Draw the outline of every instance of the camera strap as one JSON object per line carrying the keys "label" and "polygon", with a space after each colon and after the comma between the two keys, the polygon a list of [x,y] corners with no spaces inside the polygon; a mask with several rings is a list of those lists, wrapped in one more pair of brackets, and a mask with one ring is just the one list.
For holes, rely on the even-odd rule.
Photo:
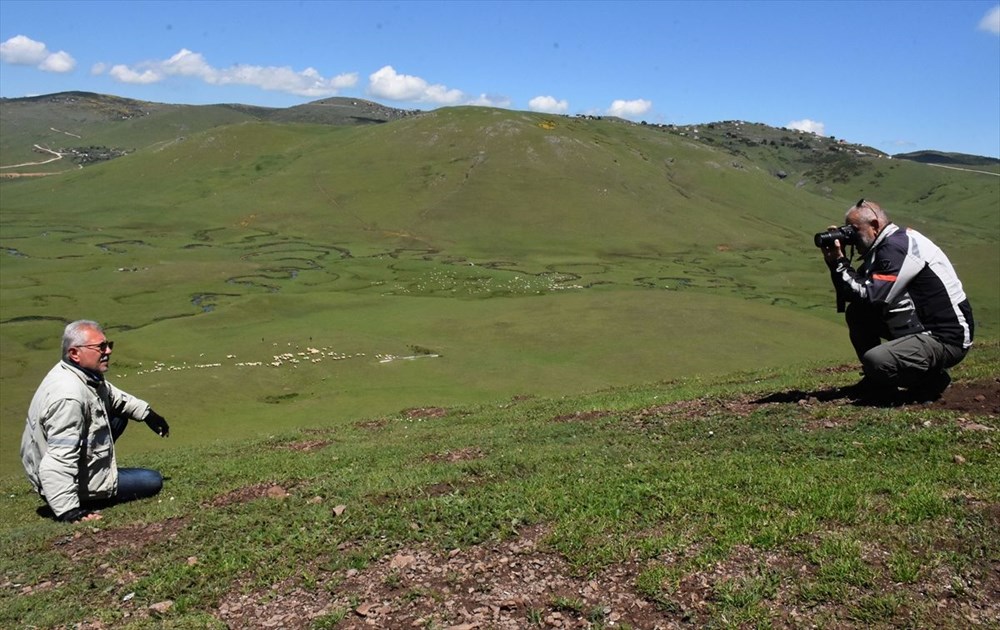
{"label": "camera strap", "polygon": [[[846,311],[846,299],[842,290],[841,290],[837,284],[836,297],[836,305],[837,311],[835,312],[842,313]],[[853,265],[853,261],[855,250],[854,243],[848,243],[848,250],[843,252],[848,260],[849,267]]]}

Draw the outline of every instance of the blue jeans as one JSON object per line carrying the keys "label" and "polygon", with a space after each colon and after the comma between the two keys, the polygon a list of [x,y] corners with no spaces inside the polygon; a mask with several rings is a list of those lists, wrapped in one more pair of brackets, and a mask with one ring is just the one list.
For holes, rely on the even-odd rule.
{"label": "blue jeans", "polygon": [[[118,467],[118,487],[116,495],[107,501],[111,504],[120,503],[153,496],[159,493],[163,484],[163,477],[158,471],[142,468],[124,468]],[[112,438],[115,443],[125,430],[128,424],[128,418],[116,417],[110,420]]]}
{"label": "blue jeans", "polygon": [[159,493],[162,488],[163,482],[162,476],[158,471],[142,468],[118,468],[118,489],[113,501],[117,503],[151,497]]}

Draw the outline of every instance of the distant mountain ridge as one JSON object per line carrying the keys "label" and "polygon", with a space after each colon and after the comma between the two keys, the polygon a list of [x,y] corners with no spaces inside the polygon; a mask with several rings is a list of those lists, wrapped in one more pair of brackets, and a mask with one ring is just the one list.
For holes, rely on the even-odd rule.
{"label": "distant mountain ridge", "polygon": [[22,98],[0,98],[0,106],[20,105],[41,107],[50,106],[70,108],[83,113],[87,112],[110,119],[127,119],[169,109],[210,108],[226,108],[257,119],[278,122],[297,122],[319,124],[365,124],[385,122],[420,113],[420,110],[405,110],[393,108],[362,99],[334,97],[285,108],[277,108],[240,104],[223,103],[203,105],[180,105],[145,101],[89,92],[71,91]]}
{"label": "distant mountain ridge", "polygon": [[996,158],[959,153],[952,153],[926,150],[900,154],[896,154],[892,157],[899,159],[905,159],[923,163],[968,166],[996,166],[1000,165],[1000,159]]}
{"label": "distant mountain ridge", "polygon": [[[379,124],[426,113],[422,110],[409,110],[394,108],[360,98],[333,97],[284,108],[279,108],[230,103],[199,105],[182,105],[161,103],[81,91],[68,91],[59,93],[17,98],[0,98],[0,121],[5,137],[30,125],[29,121],[45,124],[69,117],[79,122],[122,121],[171,113],[201,111],[214,113],[212,126],[254,120],[270,122],[334,125],[354,125]],[[896,159],[902,159],[925,163],[972,166],[999,166],[1000,159],[960,153],[923,150],[892,155]],[[730,139],[738,136],[732,132],[732,120],[683,126],[655,125],[680,130],[696,130],[701,132],[701,138],[713,138],[712,129],[722,129]],[[802,137],[805,132],[752,123],[742,123],[764,132],[756,134],[772,141],[782,133]],[[845,140],[805,133],[815,139],[843,145]],[[873,148],[852,144],[864,153],[881,156],[888,155]],[[0,138],[0,148],[10,148]]]}

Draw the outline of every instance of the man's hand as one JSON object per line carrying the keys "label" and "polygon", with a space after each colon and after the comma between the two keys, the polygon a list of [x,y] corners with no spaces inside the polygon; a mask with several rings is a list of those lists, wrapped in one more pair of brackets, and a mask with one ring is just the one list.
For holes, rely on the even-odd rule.
{"label": "man's hand", "polygon": [[57,517],[59,521],[73,523],[99,520],[102,518],[101,514],[97,512],[92,512],[86,508],[80,507],[71,509]]}
{"label": "man's hand", "polygon": [[168,437],[169,433],[169,426],[165,419],[154,411],[150,409],[144,421],[156,433],[162,437]]}
{"label": "man's hand", "polygon": [[[839,260],[844,257],[842,246],[838,238],[834,241],[832,246],[822,248],[824,259],[829,267],[834,268]],[[831,226],[827,229],[836,229],[837,226]]]}

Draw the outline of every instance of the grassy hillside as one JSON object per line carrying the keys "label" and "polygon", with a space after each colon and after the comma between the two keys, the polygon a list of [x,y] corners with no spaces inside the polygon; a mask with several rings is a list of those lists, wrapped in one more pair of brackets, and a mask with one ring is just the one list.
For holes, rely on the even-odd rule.
{"label": "grassy hillside", "polygon": [[957,153],[950,153],[935,151],[919,151],[902,154],[898,154],[893,157],[900,159],[911,160],[924,163],[937,164],[942,164],[958,166],[989,167],[993,172],[997,172],[1000,167],[1000,159],[994,158]]}
{"label": "grassy hillside", "polygon": [[[904,223],[922,229],[951,253],[973,301],[982,338],[997,338],[1000,188],[996,177],[831,150],[807,138],[750,147],[722,134],[717,142],[677,129],[477,108],[452,108],[373,125],[335,126],[245,121],[177,136],[184,112],[175,109],[141,132],[162,139],[121,158],[49,178],[4,180],[0,189],[0,351],[0,438],[16,445],[30,394],[57,356],[62,324],[82,316],[102,321],[119,344],[112,362],[115,381],[179,423],[169,446],[184,449],[207,437],[260,435],[274,428],[306,426],[415,406],[481,402],[528,394],[558,396],[604,387],[692,376],[713,377],[752,367],[851,360],[850,348],[811,234],[841,220],[845,208],[862,194],[880,200]],[[3,449],[0,474],[18,474],[16,452]]]}
{"label": "grassy hillside", "polygon": [[[307,429],[276,429],[255,440],[205,439],[189,449],[120,454],[123,465],[156,466],[168,479],[158,498],[104,510],[100,521],[65,526],[36,515],[39,500],[18,479],[0,479],[5,515],[0,532],[0,627],[192,628],[271,627],[324,629],[484,627],[654,628],[675,625],[702,627],[970,628],[999,625],[1000,463],[996,441],[1000,398],[996,374],[1000,345],[985,343],[954,371],[956,382],[941,403],[887,408],[856,407],[838,395],[837,387],[854,381],[849,371],[784,368],[608,389],[574,397],[521,397],[477,405],[411,408],[354,419],[317,413]],[[123,445],[148,432],[140,427]]]}
{"label": "grassy hillside", "polygon": [[[401,118],[413,113],[358,99],[332,98],[288,108],[267,108],[234,104],[195,106],[165,104],[83,92],[66,92],[32,97],[0,100],[0,175],[7,177],[65,172],[100,159],[102,154],[111,151],[118,156],[183,141],[189,135],[221,126],[250,121],[344,125],[373,124]],[[53,152],[65,154],[63,159],[53,160]]]}

